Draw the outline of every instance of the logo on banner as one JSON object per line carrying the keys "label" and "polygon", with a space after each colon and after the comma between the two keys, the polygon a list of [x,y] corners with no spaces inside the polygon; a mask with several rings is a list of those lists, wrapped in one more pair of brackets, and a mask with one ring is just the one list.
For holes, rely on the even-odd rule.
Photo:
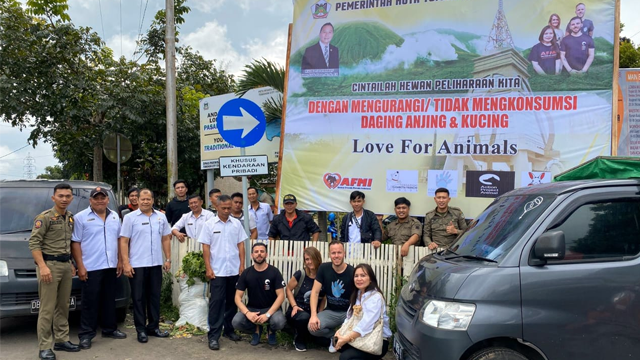
{"label": "logo on banner", "polygon": [[515,188],[515,172],[497,171],[466,171],[466,196],[469,197],[495,198]]}
{"label": "logo on banner", "polygon": [[530,172],[522,172],[521,179],[521,187],[537,185],[539,184],[550,183],[552,177],[550,172],[539,172],[534,171]]}
{"label": "logo on banner", "polygon": [[323,19],[327,17],[329,13],[331,6],[332,5],[328,3],[324,0],[321,0],[311,6],[311,10],[313,18],[316,19]]}
{"label": "logo on banner", "polygon": [[209,105],[208,102],[205,102],[203,106],[204,108],[204,110],[208,110],[209,109]]}
{"label": "logo on banner", "polygon": [[339,173],[324,173],[323,178],[324,184],[330,189],[360,190],[371,190],[373,178],[344,177]]}

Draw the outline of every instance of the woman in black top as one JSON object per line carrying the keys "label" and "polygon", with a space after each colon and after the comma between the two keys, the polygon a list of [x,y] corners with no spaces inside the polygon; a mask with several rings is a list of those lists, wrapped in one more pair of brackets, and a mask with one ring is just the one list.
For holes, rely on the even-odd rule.
{"label": "woman in black top", "polygon": [[[295,272],[289,281],[286,288],[286,295],[290,305],[286,313],[286,318],[290,325],[295,330],[294,341],[294,345],[297,351],[306,351],[306,343],[310,335],[307,328],[310,317],[310,297],[317,271],[322,261],[320,252],[314,247],[307,247],[304,251],[304,267],[303,271],[299,270]],[[324,295],[321,292],[320,296],[323,300],[319,302],[318,309],[324,308]]]}

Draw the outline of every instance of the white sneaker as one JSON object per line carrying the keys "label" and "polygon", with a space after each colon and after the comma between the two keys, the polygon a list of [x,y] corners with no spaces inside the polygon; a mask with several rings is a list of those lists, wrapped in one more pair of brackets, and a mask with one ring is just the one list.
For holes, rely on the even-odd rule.
{"label": "white sneaker", "polygon": [[333,345],[331,343],[328,349],[329,352],[332,353],[336,353],[337,351]]}

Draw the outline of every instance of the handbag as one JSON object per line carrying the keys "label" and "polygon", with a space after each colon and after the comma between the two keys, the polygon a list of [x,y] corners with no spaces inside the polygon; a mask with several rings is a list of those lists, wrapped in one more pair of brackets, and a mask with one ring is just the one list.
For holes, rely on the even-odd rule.
{"label": "handbag", "polygon": [[[384,309],[384,300],[382,303],[380,319],[376,323],[372,331],[364,336],[355,339],[349,343],[349,345],[362,351],[375,355],[381,355],[383,343]],[[352,314],[352,315],[347,321],[339,330],[339,335],[344,336],[355,328],[362,319],[364,311],[356,311],[355,305]]]}

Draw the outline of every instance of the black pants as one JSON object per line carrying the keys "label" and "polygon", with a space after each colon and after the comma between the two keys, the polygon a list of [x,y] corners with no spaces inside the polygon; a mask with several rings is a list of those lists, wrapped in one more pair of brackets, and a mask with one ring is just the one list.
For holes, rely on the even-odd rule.
{"label": "black pants", "polygon": [[354,360],[358,359],[367,360],[375,360],[382,359],[388,351],[389,343],[388,339],[383,341],[382,351],[381,355],[374,355],[355,348],[346,343],[339,351],[341,352],[339,360]]}
{"label": "black pants", "polygon": [[232,319],[237,311],[237,307],[234,300],[236,291],[235,287],[239,277],[239,275],[225,277],[217,277],[209,281],[211,294],[209,303],[208,322],[210,328],[208,335],[208,340],[219,340],[224,325],[224,334],[229,334],[234,332],[234,328],[232,324]]}
{"label": "black pants", "polygon": [[88,280],[82,283],[82,307],[80,327],[78,335],[80,340],[87,338],[92,339],[96,336],[96,331],[99,321],[103,332],[112,332],[117,329],[116,314],[116,285],[117,277],[115,268],[109,268],[107,269],[97,270],[88,272]]}
{"label": "black pants", "polygon": [[310,337],[311,336],[308,330],[308,325],[310,318],[310,313],[299,309],[294,316],[291,316],[292,310],[290,306],[285,314],[288,324],[296,331],[298,336],[296,340],[301,341],[306,344]]}
{"label": "black pants", "polygon": [[152,332],[159,328],[160,302],[160,297],[162,282],[162,266],[155,266],[151,267],[146,267],[134,268],[134,273],[133,277],[129,279],[130,283],[134,315],[134,323],[137,332]]}

